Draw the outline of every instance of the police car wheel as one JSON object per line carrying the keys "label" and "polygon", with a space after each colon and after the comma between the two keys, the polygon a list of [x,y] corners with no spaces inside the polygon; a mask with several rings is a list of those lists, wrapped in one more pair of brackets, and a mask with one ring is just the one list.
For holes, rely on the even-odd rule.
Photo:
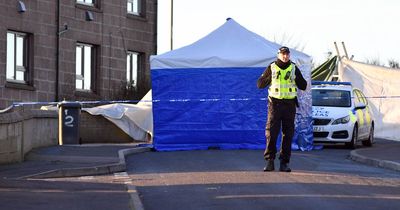
{"label": "police car wheel", "polygon": [[350,149],[355,149],[356,143],[358,136],[358,128],[356,124],[353,130],[352,137],[351,141],[346,143],[346,147]]}
{"label": "police car wheel", "polygon": [[374,141],[374,126],[372,125],[370,129],[370,131],[368,139],[367,139],[363,141],[362,142],[363,146],[371,147]]}

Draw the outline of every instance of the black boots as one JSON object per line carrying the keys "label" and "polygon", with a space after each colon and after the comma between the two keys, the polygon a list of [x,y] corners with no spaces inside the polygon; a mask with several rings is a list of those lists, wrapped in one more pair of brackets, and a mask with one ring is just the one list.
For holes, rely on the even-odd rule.
{"label": "black boots", "polygon": [[268,160],[267,164],[264,168],[264,171],[274,171],[275,170],[274,165],[274,161],[272,160]]}
{"label": "black boots", "polygon": [[291,169],[289,168],[287,163],[280,162],[282,163],[280,163],[280,167],[279,171],[284,172],[291,172]]}
{"label": "black boots", "polygon": [[[267,164],[264,168],[263,171],[267,172],[270,171],[274,171],[275,169],[274,164],[274,160],[269,160],[268,159]],[[279,171],[284,172],[291,172],[291,169],[289,168],[287,163],[281,162],[280,165]]]}

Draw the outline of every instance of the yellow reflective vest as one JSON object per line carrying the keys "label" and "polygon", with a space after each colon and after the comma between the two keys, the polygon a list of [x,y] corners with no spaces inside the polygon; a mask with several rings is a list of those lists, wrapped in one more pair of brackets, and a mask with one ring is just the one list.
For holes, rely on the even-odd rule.
{"label": "yellow reflective vest", "polygon": [[297,95],[297,87],[295,83],[295,65],[292,63],[289,67],[285,69],[280,69],[275,63],[271,63],[271,84],[268,90],[269,96],[274,98],[281,99],[294,99]]}

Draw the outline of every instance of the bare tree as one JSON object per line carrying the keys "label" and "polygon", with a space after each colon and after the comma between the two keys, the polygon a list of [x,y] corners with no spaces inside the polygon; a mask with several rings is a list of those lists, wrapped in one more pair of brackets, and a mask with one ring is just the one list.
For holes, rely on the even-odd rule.
{"label": "bare tree", "polygon": [[[279,44],[282,46],[287,46],[294,49],[298,51],[304,51],[305,47],[306,47],[306,43],[301,41],[297,41],[293,39],[294,35],[294,34],[289,35],[289,34],[285,32],[284,31],[282,35],[275,35],[273,36],[273,40],[274,42]],[[319,64],[316,64],[314,59],[311,60],[311,65],[312,69],[316,68]],[[329,57],[332,53],[333,52],[329,52]]]}
{"label": "bare tree", "polygon": [[393,59],[389,59],[391,60],[388,60],[389,67],[392,68],[396,69],[400,69],[400,63],[397,61]]}
{"label": "bare tree", "polygon": [[385,65],[381,63],[379,58],[373,58],[371,59],[367,59],[366,58],[365,63],[378,66],[383,66]]}
{"label": "bare tree", "polygon": [[293,40],[294,34],[290,35],[285,32],[283,34],[279,36],[280,35],[274,35],[273,39],[274,41],[275,42],[281,45],[290,47],[299,51],[304,51],[306,45],[307,44],[300,41],[295,41]]}
{"label": "bare tree", "polygon": [[326,52],[327,58],[327,60],[329,60],[333,54],[333,52],[329,50]]}

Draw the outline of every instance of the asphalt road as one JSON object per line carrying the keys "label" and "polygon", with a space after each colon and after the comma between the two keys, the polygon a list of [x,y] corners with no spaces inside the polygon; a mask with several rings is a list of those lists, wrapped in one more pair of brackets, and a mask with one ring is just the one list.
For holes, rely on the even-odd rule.
{"label": "asphalt road", "polygon": [[[347,159],[350,151],[341,147],[332,147],[321,151],[301,152],[294,152],[291,165],[293,172],[289,173],[277,172],[263,172],[264,162],[262,155],[263,151],[239,150],[223,151],[219,150],[168,152],[149,152],[132,155],[127,158],[128,173],[119,173],[108,175],[35,180],[0,179],[0,210],[29,209],[35,210],[48,209],[72,209],[77,210],[98,209],[132,209],[132,201],[128,186],[135,185],[146,210],[190,209],[225,209],[336,209],[399,209],[400,203],[400,173],[393,171],[360,164]],[[34,170],[28,166],[27,171]]]}
{"label": "asphalt road", "polygon": [[121,183],[103,183],[95,181],[94,177],[81,177],[76,178],[37,180],[10,180],[0,179],[0,210],[21,210],[25,209],[36,210],[87,210],[91,209],[96,210],[108,210],[112,209],[125,210],[130,210],[129,201],[129,196],[126,190],[126,186]]}
{"label": "asphalt road", "polygon": [[146,210],[170,210],[182,209],[189,210],[200,209],[301,209],[322,209],[327,210],[332,209],[400,209],[400,174],[394,171],[362,165],[347,159],[350,151],[339,146],[318,151],[304,152],[293,152],[291,166],[293,171],[289,173],[277,172],[262,172],[265,163],[262,156],[263,151],[240,150],[224,151],[218,150],[196,151],[162,152],[150,152],[132,155],[128,157],[128,173],[133,183],[137,188],[144,206]]}

